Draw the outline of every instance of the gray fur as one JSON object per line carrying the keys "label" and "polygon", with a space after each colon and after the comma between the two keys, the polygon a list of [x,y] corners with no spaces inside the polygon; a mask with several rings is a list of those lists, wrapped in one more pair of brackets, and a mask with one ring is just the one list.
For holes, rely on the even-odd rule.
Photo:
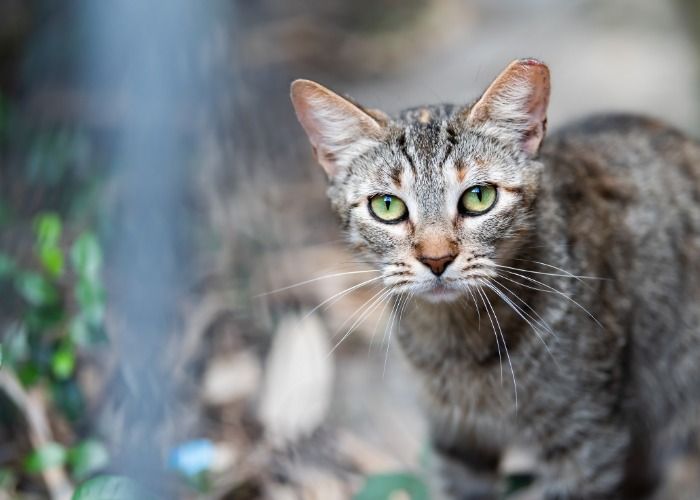
{"label": "gray fur", "polygon": [[[538,155],[532,155],[467,120],[471,107],[431,106],[407,110],[394,119],[381,122],[384,136],[329,179],[329,195],[354,247],[382,269],[385,284],[398,297],[410,297],[397,340],[420,377],[435,448],[444,460],[445,492],[454,499],[498,498],[498,463],[505,447],[517,443],[535,450],[541,464],[540,479],[546,499],[585,498],[700,498],[700,490],[674,484],[668,464],[686,463],[699,478],[700,400],[700,145],[661,123],[633,116],[604,116],[589,119],[560,130],[546,139]],[[482,183],[496,184],[499,198],[493,209],[482,216],[463,216],[456,211],[459,196],[467,187]],[[401,197],[409,208],[409,219],[398,224],[382,224],[368,215],[368,198],[385,192]],[[442,276],[436,277],[416,259],[431,249],[456,255]],[[440,282],[446,287],[442,294],[433,292]]]}

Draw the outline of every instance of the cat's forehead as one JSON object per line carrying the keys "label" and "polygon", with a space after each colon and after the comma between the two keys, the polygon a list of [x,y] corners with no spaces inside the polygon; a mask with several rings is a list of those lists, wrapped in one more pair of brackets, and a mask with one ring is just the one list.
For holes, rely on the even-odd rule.
{"label": "cat's forehead", "polygon": [[454,115],[458,107],[451,104],[441,104],[437,105],[431,105],[408,108],[401,111],[397,118],[398,122],[409,126],[413,125],[417,127],[434,126],[449,121]]}
{"label": "cat's forehead", "polygon": [[425,106],[407,109],[401,112],[396,120],[396,124],[400,130],[397,142],[403,153],[415,167],[431,167],[445,159],[449,154],[456,141],[453,123],[454,112],[457,108],[453,105],[443,104],[444,105]]}

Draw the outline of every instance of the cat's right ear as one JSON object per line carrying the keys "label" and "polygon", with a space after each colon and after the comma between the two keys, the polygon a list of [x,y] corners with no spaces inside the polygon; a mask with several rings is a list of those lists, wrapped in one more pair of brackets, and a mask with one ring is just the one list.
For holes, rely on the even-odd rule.
{"label": "cat's right ear", "polygon": [[384,128],[380,122],[361,108],[320,85],[308,80],[295,80],[291,86],[291,97],[298,119],[305,130],[312,145],[315,157],[329,177],[333,177],[341,169],[349,165],[352,159],[365,152],[379,141],[383,137]]}

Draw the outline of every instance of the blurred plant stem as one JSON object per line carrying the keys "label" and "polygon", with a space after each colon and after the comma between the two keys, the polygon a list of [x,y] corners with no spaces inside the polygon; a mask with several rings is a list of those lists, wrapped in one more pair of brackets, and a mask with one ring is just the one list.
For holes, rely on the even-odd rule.
{"label": "blurred plant stem", "polygon": [[[0,390],[8,396],[24,417],[29,430],[29,439],[34,449],[40,449],[53,442],[53,438],[46,413],[46,409],[43,405],[40,398],[23,388],[16,376],[10,370],[4,369],[0,371]],[[41,474],[48,491],[52,500],[67,500],[71,498],[74,488],[63,466],[54,466],[42,470]]]}

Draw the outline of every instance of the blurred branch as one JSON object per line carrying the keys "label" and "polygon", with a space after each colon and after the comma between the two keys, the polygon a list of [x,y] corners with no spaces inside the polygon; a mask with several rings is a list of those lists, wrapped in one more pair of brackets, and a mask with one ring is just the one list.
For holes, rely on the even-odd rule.
{"label": "blurred branch", "polygon": [[[22,413],[29,428],[29,439],[35,450],[53,441],[52,435],[44,407],[38,395],[26,392],[13,373],[7,370],[0,370],[0,388],[14,403],[18,410]],[[51,467],[41,472],[41,473],[52,500],[69,500],[72,495],[74,488],[63,467]]]}

